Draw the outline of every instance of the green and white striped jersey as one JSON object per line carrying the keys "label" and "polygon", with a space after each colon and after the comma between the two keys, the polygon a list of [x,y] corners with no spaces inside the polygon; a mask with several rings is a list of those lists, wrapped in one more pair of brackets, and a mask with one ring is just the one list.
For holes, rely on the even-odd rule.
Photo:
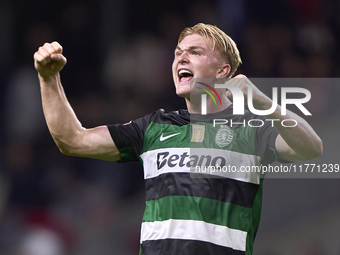
{"label": "green and white striped jersey", "polygon": [[262,179],[259,173],[242,173],[234,175],[216,174],[208,174],[203,171],[195,171],[214,166],[228,168],[239,169],[243,166],[268,164],[276,160],[275,141],[277,132],[268,121],[260,127],[253,127],[246,125],[236,125],[232,126],[220,125],[213,126],[212,119],[231,119],[236,123],[242,123],[250,119],[264,119],[247,112],[242,116],[232,115],[232,106],[221,112],[204,116],[190,114],[185,110],[176,111],[168,113],[160,110],[124,125],[120,124],[108,126],[112,137],[121,154],[121,161],[139,160],[143,163],[146,194],[146,206],[141,229],[141,245],[140,254],[147,255],[192,255],[202,254],[207,255],[252,254],[253,243],[260,219],[262,199]]}

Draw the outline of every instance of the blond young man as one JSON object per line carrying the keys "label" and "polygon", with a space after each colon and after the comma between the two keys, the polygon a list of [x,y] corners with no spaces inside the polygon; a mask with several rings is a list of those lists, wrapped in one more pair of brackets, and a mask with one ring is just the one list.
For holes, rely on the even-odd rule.
{"label": "blond young man", "polygon": [[[284,116],[280,115],[280,106],[267,118],[281,120],[274,123],[275,128],[268,122],[260,128],[238,126],[233,128],[224,125],[213,127],[211,123],[214,118],[220,118],[238,121],[243,119],[262,118],[247,112],[242,116],[232,115],[232,104],[228,97],[231,93],[224,90],[217,90],[222,103],[216,106],[211,97],[207,99],[208,114],[203,117],[200,113],[201,104],[193,101],[190,95],[193,91],[192,80],[198,78],[229,78],[235,73],[241,61],[240,54],[233,40],[217,27],[200,23],[193,27],[184,29],[179,38],[172,67],[173,78],[177,94],[186,100],[187,109],[165,113],[162,109],[124,125],[120,124],[96,127],[89,129],[82,127],[66,98],[60,79],[60,72],[66,63],[66,59],[62,54],[62,47],[56,42],[45,44],[33,55],[40,82],[44,113],[48,127],[53,138],[62,153],[69,155],[116,161],[140,160],[143,164],[146,192],[146,206],[142,224],[140,254],[189,254],[252,254],[253,244],[261,213],[262,179],[257,176],[240,178],[230,177],[215,178],[198,174],[199,179],[190,169],[203,164],[216,164],[234,166],[267,164],[277,160],[297,161],[315,158],[322,153],[322,141],[306,121],[292,112]],[[245,98],[249,87],[253,92],[253,105],[258,109],[269,109],[273,102],[243,75],[239,75],[232,79],[232,83],[243,91]],[[208,155],[194,155],[190,149],[191,142],[197,146],[206,149]],[[286,119],[294,119],[299,125],[289,129],[277,124]],[[212,150],[215,154],[209,155]]]}

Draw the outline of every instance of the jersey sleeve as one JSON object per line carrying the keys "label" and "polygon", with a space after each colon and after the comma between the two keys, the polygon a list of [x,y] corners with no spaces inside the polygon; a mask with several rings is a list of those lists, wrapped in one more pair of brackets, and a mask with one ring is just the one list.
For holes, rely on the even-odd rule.
{"label": "jersey sleeve", "polygon": [[255,128],[256,141],[259,147],[261,155],[261,163],[264,164],[269,164],[279,160],[276,149],[275,144],[276,139],[278,135],[278,133],[276,129],[272,126],[272,122],[268,121],[264,121],[264,125],[263,126],[259,128]]}
{"label": "jersey sleeve", "polygon": [[112,138],[115,144],[119,150],[121,155],[121,162],[136,161],[141,153],[143,147],[144,135],[147,128],[151,122],[152,117],[153,113],[136,120],[129,122],[125,124],[121,124],[107,125]]}

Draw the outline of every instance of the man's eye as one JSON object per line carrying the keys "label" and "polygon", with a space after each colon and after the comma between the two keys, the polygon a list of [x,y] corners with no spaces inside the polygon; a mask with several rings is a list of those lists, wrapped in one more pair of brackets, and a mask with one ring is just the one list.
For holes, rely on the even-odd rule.
{"label": "man's eye", "polygon": [[200,55],[200,52],[196,51],[193,51],[192,54],[195,55]]}
{"label": "man's eye", "polygon": [[180,52],[175,52],[175,56],[179,56],[183,53]]}

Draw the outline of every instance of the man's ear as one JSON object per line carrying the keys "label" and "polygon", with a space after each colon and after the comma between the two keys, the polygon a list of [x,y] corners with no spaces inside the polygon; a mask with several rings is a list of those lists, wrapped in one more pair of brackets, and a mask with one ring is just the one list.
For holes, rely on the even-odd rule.
{"label": "man's ear", "polygon": [[223,64],[219,70],[217,74],[216,78],[226,78],[229,74],[231,70],[231,66],[228,64]]}

